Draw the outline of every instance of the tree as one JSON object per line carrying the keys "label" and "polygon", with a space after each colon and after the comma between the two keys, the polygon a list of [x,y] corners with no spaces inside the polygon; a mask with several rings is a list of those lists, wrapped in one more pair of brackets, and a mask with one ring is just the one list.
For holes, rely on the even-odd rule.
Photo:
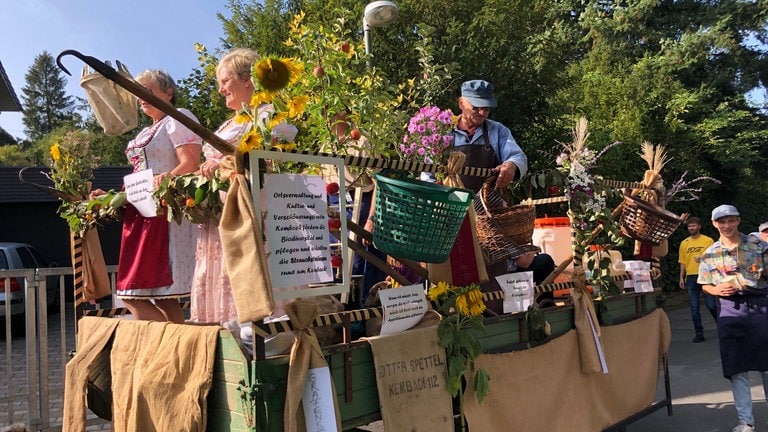
{"label": "tree", "polygon": [[50,53],[46,51],[35,57],[33,64],[25,75],[26,85],[22,88],[23,112],[23,123],[25,127],[25,132],[31,141],[35,141],[59,127],[75,120],[74,102],[71,96],[67,95],[65,91],[66,81],[61,72],[57,67],[54,59]]}

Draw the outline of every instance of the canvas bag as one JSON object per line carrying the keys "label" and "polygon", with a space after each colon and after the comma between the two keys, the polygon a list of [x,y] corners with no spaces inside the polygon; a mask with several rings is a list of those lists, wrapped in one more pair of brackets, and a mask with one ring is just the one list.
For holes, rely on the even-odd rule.
{"label": "canvas bag", "polygon": [[[137,127],[138,123],[138,103],[137,98],[125,89],[89,67],[85,66],[82,71],[80,85],[85,91],[87,99],[100,125],[106,135],[115,136],[125,133]],[[132,79],[130,72],[120,61],[116,61],[118,73]],[[106,61],[107,65],[111,67],[110,62]]]}

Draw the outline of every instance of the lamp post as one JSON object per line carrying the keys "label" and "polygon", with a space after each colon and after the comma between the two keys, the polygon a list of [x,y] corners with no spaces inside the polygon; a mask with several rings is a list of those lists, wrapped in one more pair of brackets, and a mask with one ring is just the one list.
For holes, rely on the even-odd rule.
{"label": "lamp post", "polygon": [[393,22],[398,16],[398,9],[394,2],[383,0],[369,3],[365,8],[363,20],[364,41],[365,53],[370,56],[367,61],[368,67],[371,67],[370,50],[370,33],[372,27],[383,27]]}

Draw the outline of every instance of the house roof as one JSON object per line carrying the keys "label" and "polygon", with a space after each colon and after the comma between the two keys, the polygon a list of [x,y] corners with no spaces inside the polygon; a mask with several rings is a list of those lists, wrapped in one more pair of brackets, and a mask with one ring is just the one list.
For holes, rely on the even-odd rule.
{"label": "house roof", "polygon": [[22,111],[21,105],[15,93],[11,83],[0,61],[0,112],[5,111]]}
{"label": "house roof", "polygon": [[[0,167],[0,204],[7,203],[31,203],[54,202],[59,201],[56,197],[40,190],[28,184],[22,183],[19,179],[20,167]],[[117,167],[102,167],[94,170],[93,189],[113,190],[120,190],[123,185],[123,177],[132,172],[132,166],[121,166]],[[50,172],[49,168],[40,166],[27,169],[23,176],[24,180],[44,186],[49,187],[53,186],[52,182],[43,174]]]}

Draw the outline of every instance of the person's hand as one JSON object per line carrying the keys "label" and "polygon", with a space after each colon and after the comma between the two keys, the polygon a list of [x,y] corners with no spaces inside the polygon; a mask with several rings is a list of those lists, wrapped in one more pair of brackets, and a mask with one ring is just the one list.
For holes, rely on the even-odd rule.
{"label": "person's hand", "polygon": [[710,293],[715,295],[725,297],[734,295],[739,289],[729,283],[722,283],[714,286],[714,293]]}
{"label": "person's hand", "polygon": [[515,177],[517,171],[517,167],[511,162],[507,161],[493,169],[498,173],[497,175],[496,188],[500,189],[504,188],[512,182]]}
{"label": "person's hand", "polygon": [[[370,217],[366,219],[366,221],[364,227],[365,230],[371,233],[373,233],[374,229],[374,223],[373,219]],[[361,242],[363,246],[367,248],[371,245],[371,242],[367,239],[363,238]]]}
{"label": "person's hand", "polygon": [[685,290],[686,289],[685,278],[681,277],[679,281],[679,288],[683,290]]}
{"label": "person's hand", "polygon": [[210,160],[202,163],[200,167],[200,174],[207,178],[211,179],[220,165],[219,163],[215,161]]}
{"label": "person's hand", "polygon": [[88,196],[88,199],[91,200],[98,198],[99,198],[104,195],[106,195],[106,192],[102,189],[98,188],[91,191]]}
{"label": "person's hand", "polygon": [[164,179],[170,175],[168,172],[163,172],[158,174],[153,177],[153,184],[156,189],[160,184],[161,184]]}

